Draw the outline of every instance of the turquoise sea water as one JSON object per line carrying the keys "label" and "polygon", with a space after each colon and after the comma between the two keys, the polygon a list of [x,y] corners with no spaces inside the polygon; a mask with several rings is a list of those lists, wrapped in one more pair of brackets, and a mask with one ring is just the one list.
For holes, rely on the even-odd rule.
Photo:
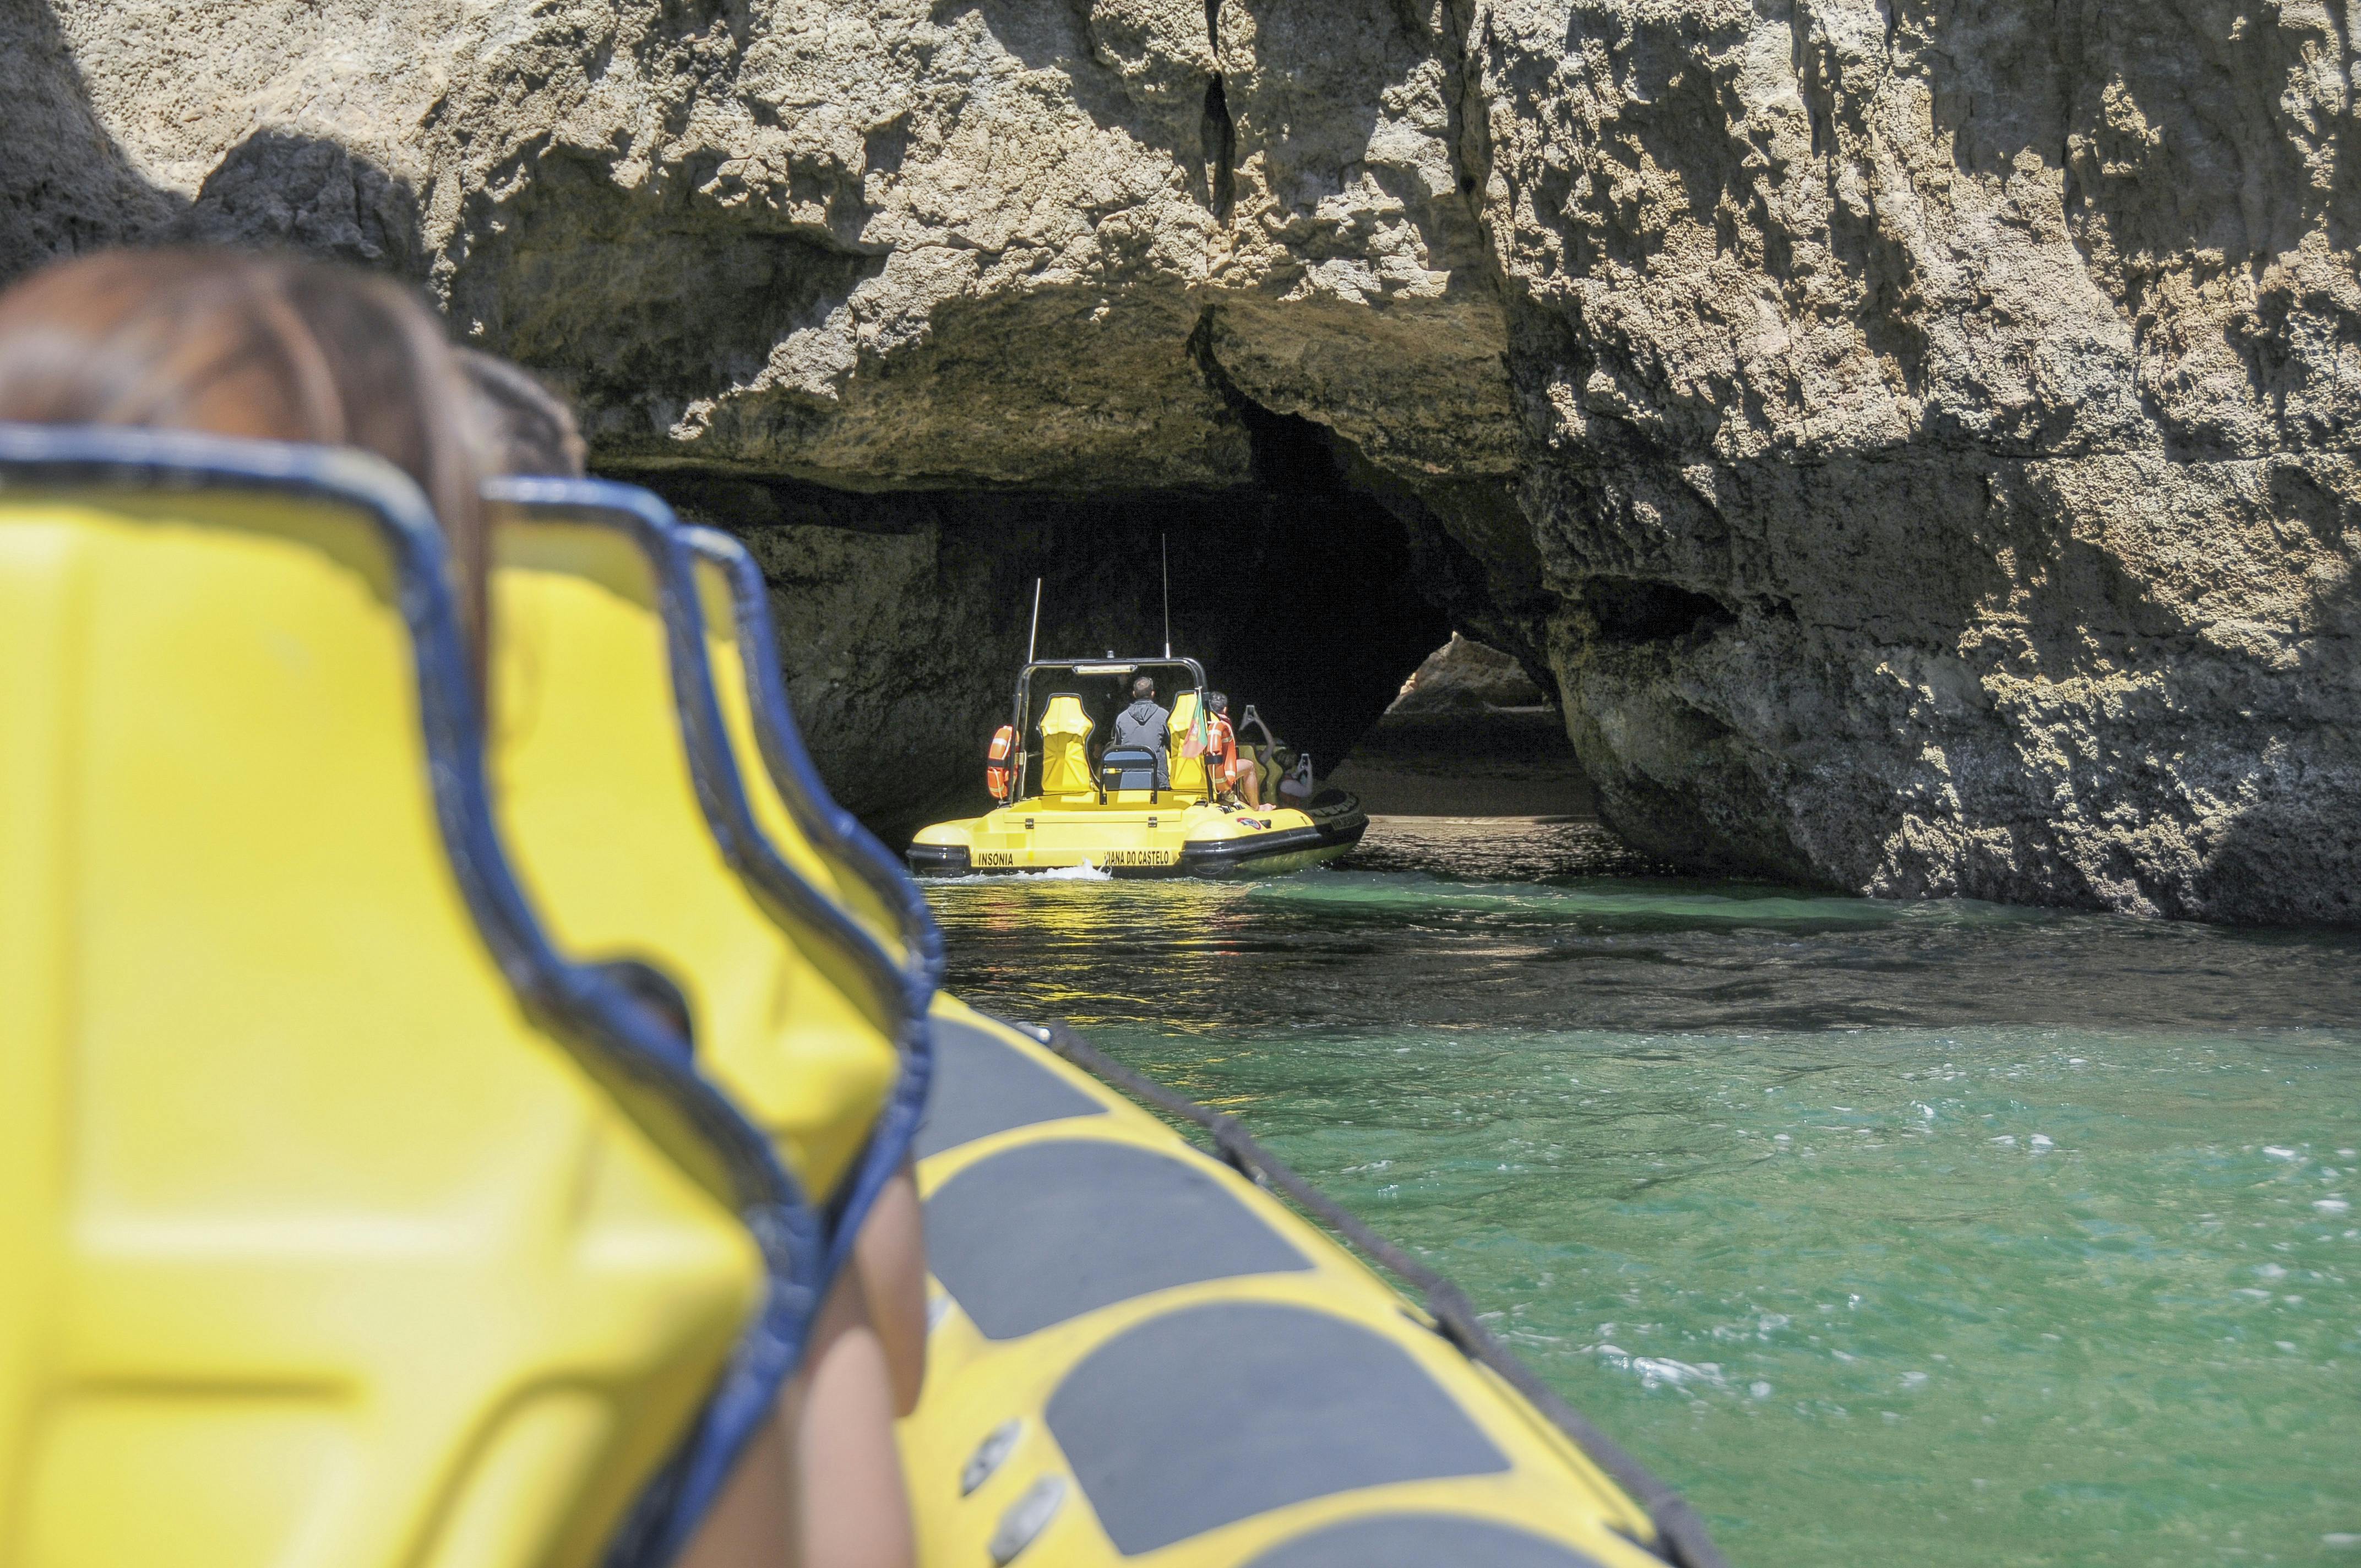
{"label": "turquoise sea water", "polygon": [[1381,821],[1352,867],[1239,885],[985,878],[934,885],[958,992],[1017,1019],[1067,1018],[1120,1058],[1245,1119],[1276,1151],[1378,1227],[1455,1277],[1521,1355],[1700,1507],[1739,1568],[1890,1561],[1931,1564],[2361,1563],[2361,938],[2340,933],[2253,933],[1967,905],[1904,905],[1605,872],[1629,864],[1583,825]]}

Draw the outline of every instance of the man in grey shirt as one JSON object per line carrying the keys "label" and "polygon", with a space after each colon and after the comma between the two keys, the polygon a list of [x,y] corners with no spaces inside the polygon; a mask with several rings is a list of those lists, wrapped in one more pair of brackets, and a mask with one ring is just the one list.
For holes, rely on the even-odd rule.
{"label": "man in grey shirt", "polygon": [[1157,788],[1170,788],[1169,736],[1170,711],[1156,702],[1157,687],[1153,679],[1142,674],[1132,683],[1132,704],[1115,717],[1106,749],[1133,748],[1152,750],[1156,756]]}

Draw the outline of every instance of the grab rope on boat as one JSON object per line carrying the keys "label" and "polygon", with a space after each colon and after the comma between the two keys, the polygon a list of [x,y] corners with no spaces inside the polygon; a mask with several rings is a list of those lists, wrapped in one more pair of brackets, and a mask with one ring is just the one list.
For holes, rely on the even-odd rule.
{"label": "grab rope on boat", "polygon": [[1224,1161],[1259,1185],[1277,1190],[1417,1292],[1440,1333],[1464,1354],[1507,1381],[1587,1456],[1638,1500],[1657,1526],[1664,1555],[1678,1568],[1730,1568],[1692,1505],[1577,1412],[1483,1326],[1471,1301],[1456,1284],[1380,1236],[1259,1145],[1235,1118],[1199,1104],[1106,1057],[1062,1023],[1031,1028],[1045,1047],[1120,1091],[1206,1130]]}

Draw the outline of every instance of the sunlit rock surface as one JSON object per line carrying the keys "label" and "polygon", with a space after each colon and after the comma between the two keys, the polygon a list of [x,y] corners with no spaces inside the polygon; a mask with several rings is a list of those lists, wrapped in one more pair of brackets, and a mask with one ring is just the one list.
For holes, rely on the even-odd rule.
{"label": "sunlit rock surface", "polygon": [[1403,684],[1387,711],[1389,716],[1426,713],[1540,707],[1550,700],[1514,657],[1455,632],[1449,641],[1428,656]]}
{"label": "sunlit rock surface", "polygon": [[[686,487],[765,547],[790,599],[784,527],[821,528],[848,580],[950,598],[875,616],[866,651],[816,621],[786,654],[819,744],[856,807],[884,810],[875,774],[954,776],[996,704],[968,695],[891,767],[876,762],[889,669],[1002,661],[1000,579],[917,576],[845,492],[930,493],[944,544],[1011,560],[1007,492],[1063,507],[1060,549],[1132,586],[1139,530],[1090,524],[1137,494],[1189,498],[1398,569],[1453,624],[1552,676],[1604,816],[1647,853],[1896,894],[1950,893],[2238,919],[2352,919],[2361,808],[2353,706],[2353,420],[2361,385],[2351,59],[2342,7],[2310,0],[1334,0],[1315,7],[1232,0],[833,0],[829,4],[478,0],[0,0],[0,271],[107,241],[190,236],[296,245],[415,278],[473,338],[534,366],[581,400],[604,467]],[[1392,587],[1290,565],[1264,616],[1323,629],[1287,666],[1386,665],[1319,716],[1349,732],[1441,635],[1376,638]],[[792,526],[732,515],[710,487],[732,480],[836,493]],[[835,709],[808,694],[829,660],[848,672]],[[1310,461],[1322,477],[1275,504],[1289,468]]]}
{"label": "sunlit rock surface", "polygon": [[1548,636],[1580,746],[1610,817],[1646,847],[1689,860],[1728,859],[1884,893],[1950,892],[2225,916],[2347,917],[2359,799],[2345,712],[2353,690],[2350,431],[2356,380],[2348,47],[2329,8],[2161,2],[2143,5],[1519,5],[1492,14],[1479,55],[1495,153],[1489,210],[1519,302],[1513,367],[1532,422],[1521,498],[1561,597]]}

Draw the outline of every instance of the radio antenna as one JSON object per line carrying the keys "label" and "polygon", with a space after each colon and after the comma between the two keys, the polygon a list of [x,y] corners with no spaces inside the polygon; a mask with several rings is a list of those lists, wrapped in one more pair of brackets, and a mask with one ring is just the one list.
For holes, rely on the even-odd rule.
{"label": "radio antenna", "polygon": [[1027,660],[1027,665],[1034,662],[1038,642],[1038,633],[1042,591],[1042,577],[1037,576],[1036,590],[1028,641]]}
{"label": "radio antenna", "polygon": [[1164,657],[1169,660],[1172,655],[1170,632],[1170,593],[1169,536],[1160,534],[1159,541],[1162,554],[1163,575]]}

